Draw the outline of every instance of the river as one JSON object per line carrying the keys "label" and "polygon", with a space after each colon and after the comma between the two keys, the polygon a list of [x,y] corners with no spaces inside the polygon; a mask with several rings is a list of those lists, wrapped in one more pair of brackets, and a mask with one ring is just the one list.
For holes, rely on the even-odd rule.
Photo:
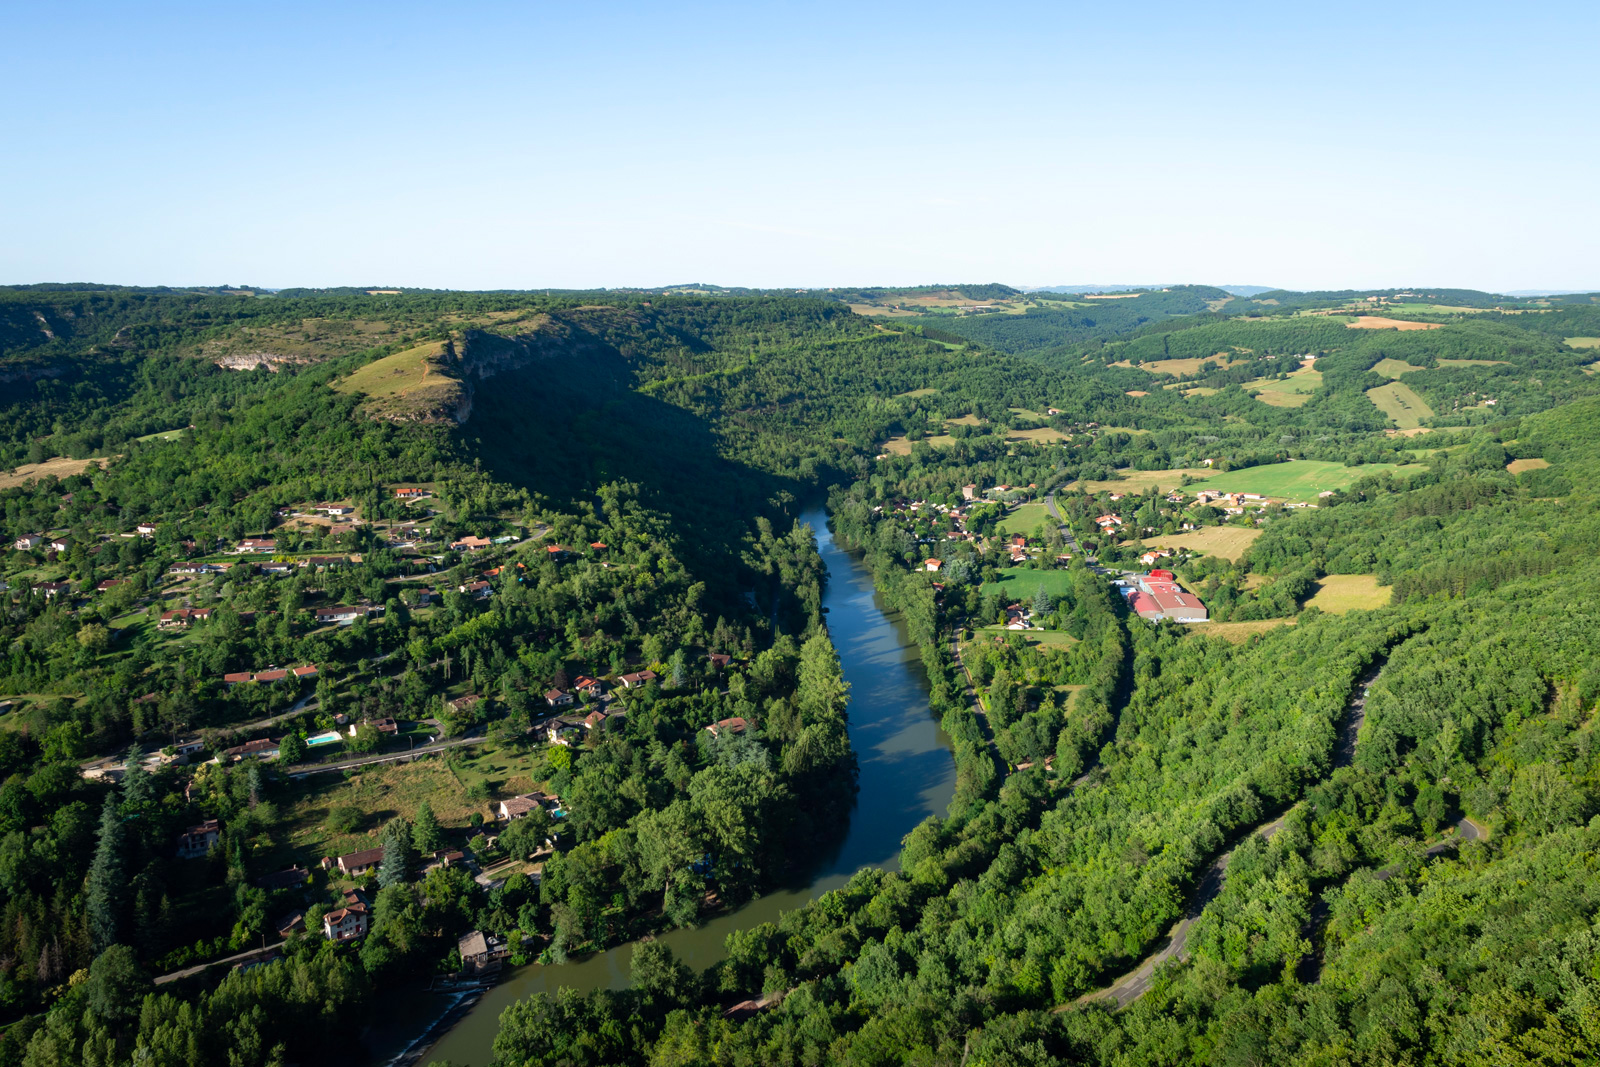
{"label": "river", "polygon": [[[949,742],[929,709],[927,678],[899,615],[886,609],[874,589],[871,574],[860,559],[836,545],[820,507],[802,516],[813,527],[830,579],[823,595],[829,627],[850,687],[850,736],[860,764],[859,792],[849,828],[836,850],[821,860],[804,884],[770,893],[740,909],[693,928],[678,929],[660,936],[678,958],[700,970],[722,959],[727,934],[770,921],[843,884],[863,865],[894,869],[903,836],[929,814],[943,815],[953,794],[955,774]],[[584,990],[627,986],[632,943],[557,966],[532,965],[514,970],[438,1040],[419,1061],[448,1060],[461,1067],[484,1067],[489,1061],[501,1011],[516,1000],[563,986]],[[437,1016],[441,1006],[435,1001],[430,1010],[421,1003],[414,1009],[424,1017]]]}

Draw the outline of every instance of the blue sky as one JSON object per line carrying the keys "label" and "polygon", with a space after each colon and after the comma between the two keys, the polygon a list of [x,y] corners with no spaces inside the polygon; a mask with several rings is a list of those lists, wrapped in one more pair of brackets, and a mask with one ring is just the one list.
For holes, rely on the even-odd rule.
{"label": "blue sky", "polygon": [[9,150],[0,173],[0,283],[52,280],[142,284],[399,285],[476,288],[627,286],[699,281],[767,287],[998,281],[1021,285],[1108,281],[1254,283],[1300,288],[1441,285],[1494,289],[1600,288],[1600,142],[1593,58],[1600,5],[1382,5],[1010,4],[288,4],[266,5],[87,3],[11,7],[0,131]]}

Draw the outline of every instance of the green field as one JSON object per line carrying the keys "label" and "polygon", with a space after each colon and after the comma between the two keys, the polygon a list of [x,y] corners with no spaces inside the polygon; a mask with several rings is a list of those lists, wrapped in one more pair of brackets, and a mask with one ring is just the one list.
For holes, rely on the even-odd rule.
{"label": "green field", "polygon": [[1392,358],[1385,358],[1371,368],[1373,372],[1385,378],[1396,379],[1407,373],[1425,369],[1401,360]]}
{"label": "green field", "polygon": [[1435,412],[1410,387],[1398,381],[1366,391],[1370,400],[1402,429],[1411,429],[1419,427],[1422,421],[1432,417]]}
{"label": "green field", "polygon": [[1209,489],[1230,492],[1246,492],[1295,501],[1315,502],[1320,492],[1341,489],[1368,475],[1400,469],[1396,464],[1369,464],[1353,467],[1330,461],[1295,460],[1283,463],[1260,466],[1222,473],[1192,485],[1188,490]]}
{"label": "green field", "polygon": [[1051,595],[1061,596],[1067,593],[1071,585],[1070,573],[1065,570],[1034,570],[1013,567],[1000,570],[1000,582],[984,583],[982,593],[999,593],[1013,601],[1025,601],[1034,596],[1037,590],[1042,587]]}
{"label": "green field", "polygon": [[1027,644],[1034,647],[1057,648],[1065,648],[1078,643],[1078,639],[1065,632],[1045,630],[1012,631],[999,626],[989,626],[975,631],[975,638],[1004,637],[1013,633],[1020,633]]}
{"label": "green field", "polygon": [[1508,361],[1480,359],[1459,359],[1439,358],[1437,361],[1440,367],[1477,366],[1506,365]]}
{"label": "green field", "polygon": [[1322,384],[1322,374],[1314,369],[1305,368],[1294,372],[1284,379],[1269,379],[1256,384],[1247,384],[1245,388],[1263,402],[1276,407],[1297,407],[1303,405]]}
{"label": "green field", "polygon": [[1043,502],[1020,504],[1003,518],[1001,524],[1008,533],[1030,535],[1041,523],[1052,525],[1056,523]]}
{"label": "green field", "polygon": [[1600,337],[1570,337],[1565,339],[1565,342],[1569,347],[1583,349],[1600,348]]}
{"label": "green field", "polygon": [[181,428],[173,430],[160,432],[142,436],[135,438],[136,442],[145,442],[153,440],[174,440],[180,438],[188,432],[188,428]]}

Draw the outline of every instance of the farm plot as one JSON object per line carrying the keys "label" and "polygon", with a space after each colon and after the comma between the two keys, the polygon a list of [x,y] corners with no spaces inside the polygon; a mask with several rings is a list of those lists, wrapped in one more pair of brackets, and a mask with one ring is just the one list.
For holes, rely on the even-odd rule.
{"label": "farm plot", "polygon": [[1143,543],[1150,548],[1171,549],[1214,555],[1234,561],[1241,558],[1261,533],[1260,529],[1231,526],[1217,526],[1177,535],[1147,538]]}
{"label": "farm plot", "polygon": [[1343,489],[1361,478],[1387,471],[1406,470],[1394,464],[1369,464],[1351,467],[1333,461],[1293,460],[1287,462],[1240,469],[1210,476],[1199,483],[1200,487],[1225,492],[1258,493],[1264,496],[1279,499],[1314,502],[1320,492]]}
{"label": "farm plot", "polygon": [[1366,394],[1378,408],[1402,429],[1411,429],[1419,427],[1422,421],[1431,418],[1435,414],[1430,406],[1408,386],[1397,381],[1368,390]]}
{"label": "farm plot", "polygon": [[1376,575],[1327,575],[1317,583],[1317,592],[1306,602],[1305,607],[1315,607],[1322,611],[1337,614],[1342,614],[1352,610],[1369,610],[1383,607],[1390,603],[1393,591],[1388,587],[1379,586]]}

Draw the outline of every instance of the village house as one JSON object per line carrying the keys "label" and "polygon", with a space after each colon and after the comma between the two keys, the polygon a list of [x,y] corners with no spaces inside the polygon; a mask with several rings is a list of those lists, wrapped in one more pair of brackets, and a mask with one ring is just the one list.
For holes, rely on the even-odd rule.
{"label": "village house", "polygon": [[152,536],[158,531],[158,527],[155,523],[144,522],[139,524],[135,527],[135,532],[142,536]]}
{"label": "village house", "polygon": [[500,802],[497,811],[497,818],[501,821],[509,821],[526,816],[535,810],[544,806],[548,802],[553,802],[554,798],[540,791],[511,798]]}
{"label": "village house", "polygon": [[220,822],[216,819],[211,819],[199,824],[188,827],[186,831],[178,837],[176,851],[178,858],[186,859],[204,856],[220,837]]}
{"label": "village house", "polygon": [[[340,856],[332,862],[345,877],[354,878],[373,870],[381,864],[384,852],[383,845],[373,849],[363,850]],[[329,862],[324,860],[324,866],[328,866]]]}
{"label": "village house", "polygon": [[179,576],[194,576],[221,572],[225,569],[218,564],[200,563],[178,563],[169,568],[168,574]]}
{"label": "village house", "polygon": [[99,582],[95,587],[97,592],[106,592],[118,586],[126,583],[127,579],[106,579]]}
{"label": "village house", "polygon": [[212,616],[212,608],[187,608],[168,611],[161,614],[158,626],[165,629],[187,627],[198,621],[204,621]]}
{"label": "village house", "polygon": [[627,673],[619,676],[617,680],[626,689],[640,688],[657,679],[658,675],[653,671],[648,669],[639,672]]}
{"label": "village house", "polygon": [[279,752],[279,742],[268,739],[259,739],[245,744],[224,750],[222,754],[229,762],[249,758],[270,760],[278,758]]}
{"label": "village house", "polygon": [[357,509],[352,505],[343,503],[332,503],[330,504],[318,504],[313,510],[330,516],[339,517],[353,515]]}
{"label": "village house", "polygon": [[224,674],[223,679],[224,684],[231,686],[246,683],[253,681],[253,672],[246,671],[244,672],[234,672]]}
{"label": "village house", "polygon": [[349,563],[349,559],[344,556],[310,556],[300,562],[299,567],[316,571],[343,566]]}
{"label": "village house", "polygon": [[60,581],[58,582],[45,582],[34,585],[33,589],[49,599],[65,593],[70,593],[71,587],[70,582]]}
{"label": "village house", "polygon": [[742,735],[752,728],[752,724],[743,717],[732,717],[719,721],[704,728],[712,737],[717,738],[725,735]]}
{"label": "village house", "polygon": [[603,683],[597,679],[586,676],[579,676],[574,683],[574,689],[581,696],[597,699],[603,695],[604,691]]}
{"label": "village house", "polygon": [[492,595],[492,585],[487,581],[477,581],[458,586],[458,591],[475,600],[486,600]]}
{"label": "village house", "polygon": [[550,707],[562,707],[571,706],[574,702],[573,695],[560,689],[552,688],[544,693],[544,698]]}
{"label": "village house", "polygon": [[343,942],[358,939],[367,933],[369,925],[369,917],[367,907],[363,902],[358,901],[343,908],[323,914],[323,930],[325,938],[330,941]]}
{"label": "village house", "polygon": [[482,697],[477,694],[468,694],[461,697],[448,701],[447,706],[450,712],[454,714],[459,714],[470,712],[480,704]]}
{"label": "village house", "polygon": [[472,552],[490,547],[492,543],[491,539],[470,535],[459,540],[450,543],[449,547],[452,551],[463,552]]}
{"label": "village house", "polygon": [[71,547],[72,541],[67,537],[58,537],[48,541],[46,547],[51,551],[59,553],[68,551]]}
{"label": "village house", "polygon": [[485,935],[481,930],[472,930],[458,940],[458,953],[462,961],[460,973],[464,976],[475,976],[497,971],[502,961],[510,956],[510,951],[503,939],[492,935]]}
{"label": "village house", "polygon": [[430,491],[424,488],[410,487],[395,489],[395,498],[403,500],[417,500],[425,498],[431,495]]}
{"label": "village house", "polygon": [[15,550],[20,551],[30,551],[42,544],[45,539],[44,535],[40,534],[34,535],[26,535],[17,539],[14,543]]}
{"label": "village house", "polygon": [[318,676],[318,669],[314,663],[293,668],[291,672],[296,679],[300,680],[314,678]]}
{"label": "village house", "polygon": [[709,664],[713,670],[718,671],[725,669],[731,665],[732,659],[731,655],[718,653],[712,653],[707,656]]}
{"label": "village house", "polygon": [[351,723],[348,728],[348,736],[355,737],[361,726],[369,725],[376,729],[380,734],[387,736],[397,735],[399,727],[395,719],[390,716],[375,720],[364,720],[360,723]]}
{"label": "village house", "polygon": [[235,554],[262,553],[271,553],[276,551],[276,539],[254,539],[248,538],[241,541],[239,545],[233,550]]}
{"label": "village house", "polygon": [[265,875],[256,880],[256,884],[258,888],[270,891],[294,888],[305,885],[310,876],[310,871],[297,865],[290,868]]}
{"label": "village house", "polygon": [[935,558],[927,558],[924,565],[926,571],[931,572],[938,572],[942,566],[942,561]]}
{"label": "village house", "polygon": [[336,624],[341,625],[349,625],[359,618],[368,618],[372,612],[371,607],[365,606],[336,605],[327,607],[316,608],[314,611],[315,619],[318,625]]}
{"label": "village house", "polygon": [[544,727],[546,737],[549,743],[570,746],[581,730],[585,729],[583,722],[569,717],[560,717],[547,722]]}

